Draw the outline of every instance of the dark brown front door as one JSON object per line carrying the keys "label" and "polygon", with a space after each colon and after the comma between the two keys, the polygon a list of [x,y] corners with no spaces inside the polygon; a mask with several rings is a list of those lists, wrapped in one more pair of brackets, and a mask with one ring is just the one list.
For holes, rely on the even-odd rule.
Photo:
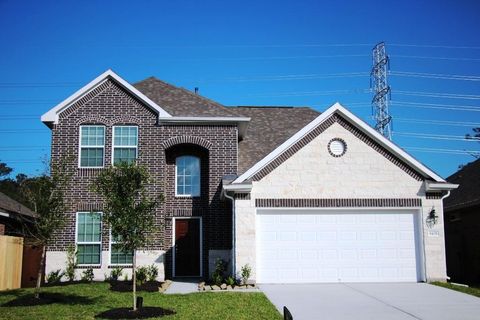
{"label": "dark brown front door", "polygon": [[176,219],[175,222],[175,261],[174,259],[175,276],[177,277],[200,276],[200,219]]}

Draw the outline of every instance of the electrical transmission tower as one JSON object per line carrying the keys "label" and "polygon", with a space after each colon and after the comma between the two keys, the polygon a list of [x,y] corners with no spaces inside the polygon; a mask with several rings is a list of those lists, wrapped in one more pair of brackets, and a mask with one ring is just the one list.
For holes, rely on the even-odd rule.
{"label": "electrical transmission tower", "polygon": [[374,47],[372,52],[373,56],[373,62],[371,74],[371,87],[374,91],[374,95],[372,101],[372,111],[376,122],[375,129],[391,141],[391,122],[392,118],[389,113],[389,106],[388,106],[390,95],[390,88],[387,82],[387,74],[389,67],[389,58],[386,53],[385,42],[380,42]]}

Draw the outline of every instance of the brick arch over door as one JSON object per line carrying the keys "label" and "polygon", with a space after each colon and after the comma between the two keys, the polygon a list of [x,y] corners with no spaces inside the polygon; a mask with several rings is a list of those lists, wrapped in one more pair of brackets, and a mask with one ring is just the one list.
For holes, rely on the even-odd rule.
{"label": "brick arch over door", "polygon": [[191,144],[198,145],[208,150],[210,150],[213,144],[209,141],[205,139],[195,136],[177,136],[172,138],[171,138],[163,142],[162,145],[165,150],[173,146],[181,144]]}

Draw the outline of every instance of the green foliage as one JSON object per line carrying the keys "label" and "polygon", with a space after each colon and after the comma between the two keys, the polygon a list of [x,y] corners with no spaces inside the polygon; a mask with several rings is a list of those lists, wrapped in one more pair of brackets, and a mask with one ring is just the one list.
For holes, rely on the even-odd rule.
{"label": "green foliage", "polygon": [[76,249],[74,245],[69,245],[67,248],[67,261],[66,265],[65,274],[66,278],[70,281],[74,281],[75,279],[75,270],[77,266],[76,259]]}
{"label": "green foliage", "polygon": [[232,286],[236,284],[236,280],[231,276],[230,276],[228,277],[227,277],[225,281],[227,285],[228,285]]}
{"label": "green foliage", "polygon": [[152,240],[151,234],[155,229],[155,209],[159,202],[163,201],[163,195],[159,195],[156,200],[147,195],[146,185],[150,182],[149,175],[147,169],[134,163],[121,163],[102,170],[92,186],[93,190],[105,199],[105,208],[103,214],[103,222],[109,226],[113,237],[120,239],[118,243],[122,246],[122,250],[129,252],[148,245]]}
{"label": "green foliage", "polygon": [[249,279],[251,275],[251,266],[250,268],[249,264],[245,264],[247,265],[242,266],[241,270],[241,274],[242,282],[243,284],[247,284]]}
{"label": "green foliage", "polygon": [[137,268],[136,273],[136,281],[137,285],[141,285],[147,281],[148,273],[148,268],[144,266]]}
{"label": "green foliage", "polygon": [[7,166],[6,163],[0,162],[0,178],[7,176],[11,173],[13,169]]}
{"label": "green foliage", "polygon": [[125,274],[123,278],[123,281],[129,281],[129,278],[128,274]]}
{"label": "green foliage", "polygon": [[146,267],[147,271],[147,281],[156,281],[158,274],[159,273],[158,268],[155,264],[152,264]]}
{"label": "green foliage", "polygon": [[46,277],[46,282],[50,284],[52,284],[60,282],[64,274],[61,270],[62,269],[58,269],[54,271],[51,271]]}
{"label": "green foliage", "polygon": [[212,282],[216,285],[221,285],[224,279],[224,275],[227,268],[227,264],[223,259],[217,258],[215,264],[215,269],[213,273],[212,274]]}
{"label": "green foliage", "polygon": [[85,282],[92,282],[94,278],[93,268],[92,267],[88,267],[87,269],[82,272],[81,280]]}
{"label": "green foliage", "polygon": [[[108,280],[114,281],[118,281],[118,279],[122,276],[123,270],[124,269],[120,267],[116,267],[111,270],[110,275],[108,278]],[[128,276],[127,277],[128,279]]]}

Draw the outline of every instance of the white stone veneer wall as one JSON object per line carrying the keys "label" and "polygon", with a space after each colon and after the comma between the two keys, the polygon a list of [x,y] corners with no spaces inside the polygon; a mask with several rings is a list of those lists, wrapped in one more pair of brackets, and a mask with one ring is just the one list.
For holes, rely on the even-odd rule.
{"label": "white stone veneer wall", "polygon": [[[158,267],[159,273],[157,280],[163,282],[165,277],[164,262],[165,251],[157,250],[148,250],[144,251],[140,250],[137,253],[137,265],[142,266],[154,264]],[[45,275],[60,268],[63,272],[66,267],[66,259],[67,255],[66,251],[47,251],[46,258],[46,266]],[[100,268],[93,268],[94,276],[94,281],[102,281],[105,279],[105,275],[109,275],[112,269],[107,267],[110,265],[108,263],[110,259],[109,255],[110,251],[102,251],[102,256],[101,258],[102,264]],[[121,279],[127,274],[130,280],[132,276],[131,268],[124,267]],[[80,280],[83,272],[86,268],[83,267],[76,270],[76,279]],[[67,281],[64,277],[62,280]]]}
{"label": "white stone veneer wall", "polygon": [[[252,268],[253,274],[251,278],[255,279],[255,198],[261,198],[418,198],[422,199],[422,214],[426,273],[427,281],[440,280],[446,280],[446,271],[442,201],[438,199],[426,199],[423,182],[416,180],[347,130],[339,124],[335,123],[330,127],[261,180],[253,183],[251,194],[251,200],[236,200],[236,268],[238,272],[247,262]],[[347,151],[342,157],[336,158],[330,155],[327,150],[328,142],[334,138],[341,138],[347,143]],[[434,207],[439,218],[436,225],[430,228],[426,223],[427,215]]]}

